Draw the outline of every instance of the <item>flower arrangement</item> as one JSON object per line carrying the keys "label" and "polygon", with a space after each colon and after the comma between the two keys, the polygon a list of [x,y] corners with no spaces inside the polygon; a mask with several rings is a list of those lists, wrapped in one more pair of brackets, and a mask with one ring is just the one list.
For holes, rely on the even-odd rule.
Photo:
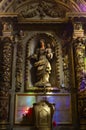
{"label": "flower arrangement", "polygon": [[28,108],[27,110],[25,110],[22,118],[22,122],[20,123],[24,124],[33,125],[33,121],[34,123],[33,118],[33,107]]}
{"label": "flower arrangement", "polygon": [[56,121],[53,121],[52,123],[53,127],[56,127],[57,126]]}

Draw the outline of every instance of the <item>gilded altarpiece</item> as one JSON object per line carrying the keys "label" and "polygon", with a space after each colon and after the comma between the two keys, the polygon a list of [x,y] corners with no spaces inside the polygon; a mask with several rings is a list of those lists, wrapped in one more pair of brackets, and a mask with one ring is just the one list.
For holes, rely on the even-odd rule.
{"label": "gilded altarpiece", "polygon": [[[21,94],[17,94],[16,92],[15,110],[15,117],[14,122],[15,124],[19,124],[23,123],[23,125],[29,125],[29,126],[33,125],[25,122],[26,118],[26,114],[23,112],[22,114],[23,107],[21,104],[20,99],[24,99],[24,103],[26,103],[26,107],[28,107],[27,100],[29,100],[32,95],[33,98],[31,99],[32,103],[28,106],[31,108],[34,102],[33,100],[34,98],[36,103],[38,98],[40,99],[37,101],[44,100],[49,100],[49,101],[54,103],[54,99],[55,100],[56,106],[55,114],[56,124],[66,124],[72,126],[73,122],[72,121],[72,113],[73,111],[75,114],[74,108],[72,112],[72,103],[71,100],[72,100],[71,96],[72,90],[74,87],[74,81],[73,76],[74,78],[73,62],[72,58],[73,55],[71,41],[72,43],[72,24],[70,18],[67,22],[63,22],[65,14],[65,11],[69,10],[69,8],[64,7],[60,4],[59,8],[57,3],[58,10],[56,7],[53,11],[53,7],[55,6],[55,2],[48,1],[49,3],[45,0],[41,2],[39,2],[35,1],[34,4],[30,3],[24,6],[24,8],[20,8],[16,10],[19,14],[19,24],[18,22],[19,36],[15,38],[17,38],[16,47],[17,52],[16,59],[16,81],[15,86],[16,90],[14,91],[19,92],[21,92],[23,87],[23,93]],[[45,63],[41,60],[40,62],[34,62],[38,59],[35,54],[37,49],[37,53],[40,47],[40,41],[46,42],[45,43],[45,49],[46,51],[49,46],[51,47],[48,49],[52,49],[53,58],[49,62],[51,70],[50,71],[51,71],[48,75],[49,79],[47,84],[42,82],[42,85],[38,84],[37,80],[40,79],[41,71],[39,72],[37,77],[37,70],[36,66],[39,64],[43,63],[44,66],[47,62]],[[37,68],[41,70],[43,66],[41,65]],[[57,98],[59,103],[61,107],[58,107],[57,100]],[[58,116],[62,117],[57,119],[57,115]],[[49,67],[47,70],[49,73]],[[63,102],[64,102],[64,108],[62,102]],[[34,60],[33,57],[37,58]],[[25,114],[23,118],[23,113]]]}
{"label": "gilded altarpiece", "polygon": [[[66,40],[66,41],[57,34],[59,33],[55,31],[51,31],[47,29],[46,31],[31,31],[33,30],[27,31],[29,30],[25,31],[23,29],[23,34],[20,39],[18,39],[16,48],[17,46],[16,65],[16,90],[19,90],[16,92],[21,92],[23,86],[24,90],[24,93],[18,94],[16,94],[15,107],[15,116],[14,123],[17,124],[29,125],[29,126],[33,125],[30,123],[26,123],[25,121],[26,119],[24,115],[24,122],[23,119],[23,115],[24,114],[22,103],[26,103],[25,109],[29,108],[27,102],[29,101],[30,104],[29,107],[32,107],[33,103],[42,100],[48,100],[53,103],[54,103],[54,99],[55,101],[57,110],[54,112],[56,113],[54,118],[56,119],[56,123],[63,124],[72,124],[72,112],[71,97],[71,93],[72,87],[74,84],[72,76],[73,75],[72,60],[72,47],[70,43],[71,41],[71,36],[69,40],[70,41]],[[34,62],[31,58],[36,50],[39,46],[39,42],[41,38],[43,41],[44,39],[46,47],[49,44],[53,46],[53,59],[50,61],[51,67],[50,79],[49,80],[51,84],[51,86],[41,85],[43,86],[35,86],[35,83],[37,79],[36,75],[36,71],[34,68]],[[61,107],[58,107],[58,105],[55,99],[58,99],[59,104],[61,104]],[[64,104],[65,109],[64,110],[62,106],[62,102],[66,102]],[[17,70],[18,66],[20,66],[20,70],[19,71]],[[57,119],[58,114],[61,118]],[[21,102],[20,101],[20,99],[22,99],[21,101],[23,100],[25,101]],[[21,84],[19,85],[18,86],[18,81]],[[60,33],[62,33],[62,30],[60,30]],[[30,101],[30,97],[31,99],[31,104]],[[68,45],[67,47],[66,49],[66,45]],[[39,100],[36,99],[40,98],[39,99]],[[33,100],[34,98],[35,100],[35,101]],[[59,100],[63,99],[62,100],[62,101]],[[71,77],[71,81],[70,79]],[[67,103],[68,101],[68,105]]]}
{"label": "gilded altarpiece", "polygon": [[[70,6],[68,4],[69,3],[65,1],[61,1],[43,0],[42,1],[38,0],[29,1],[25,0],[27,1],[19,1],[13,2],[13,6],[14,8],[15,9],[11,10],[15,12],[13,16],[17,17],[17,21],[14,22],[15,26],[13,29],[13,31],[11,39],[13,43],[15,55],[11,61],[12,52],[9,52],[10,49],[8,49],[9,54],[8,56],[6,49],[5,52],[5,56],[8,61],[3,63],[6,67],[4,71],[3,72],[4,76],[3,79],[6,77],[6,81],[2,83],[2,81],[1,80],[2,87],[0,88],[4,89],[5,97],[7,92],[8,95],[9,89],[12,95],[12,92],[16,94],[16,99],[14,103],[15,107],[14,112],[15,110],[15,118],[14,123],[19,125],[22,123],[17,119],[22,116],[20,112],[19,113],[20,106],[22,110],[22,108],[21,103],[22,105],[22,100],[23,98],[23,103],[28,106],[27,102],[25,102],[29,99],[30,99],[31,95],[28,95],[28,98],[26,92],[31,93],[33,98],[38,98],[38,102],[40,100],[48,100],[52,102],[56,101],[55,102],[57,105],[56,111],[56,115],[54,115],[57,121],[56,123],[69,125],[75,127],[76,123],[76,116],[73,114],[76,114],[76,93],[74,69],[72,43],[72,24],[70,19],[66,21],[65,16],[66,18],[66,11],[70,11],[70,7],[74,10],[75,8],[69,1],[70,5]],[[52,46],[53,59],[50,62],[51,69],[51,73],[47,76],[49,76],[49,83],[48,85],[44,84],[36,86],[35,84],[37,79],[39,76],[37,78],[36,71],[34,68],[34,62],[31,58],[39,46],[39,42],[41,39],[45,41],[45,45],[48,46],[48,45]],[[11,70],[12,60],[14,64],[12,79],[12,86],[13,88],[10,87],[11,76],[9,75],[12,73]],[[32,107],[32,103],[36,102],[36,100],[32,101],[32,100],[29,100],[30,106],[28,107]],[[8,105],[6,102],[7,108],[5,105],[6,112],[8,112]],[[57,99],[59,103],[60,108],[58,106]],[[57,119],[57,115],[59,118],[61,114],[61,118]],[[8,117],[5,117],[6,122]],[[2,106],[2,111],[4,111],[3,107]],[[18,96],[18,92],[21,93]],[[75,100],[73,102],[73,96]],[[60,111],[60,114],[58,114],[58,111]],[[18,117],[18,114],[20,114],[20,117]],[[28,124],[29,127],[32,124]],[[5,67],[2,64],[3,68]],[[22,95],[21,92],[22,92],[24,93]],[[11,45],[11,41],[10,44],[8,45]],[[10,77],[8,78],[5,76]],[[5,116],[8,115],[7,113]],[[5,57],[4,60],[5,62]],[[6,92],[5,90],[6,87]],[[62,103],[65,102],[64,104]]]}

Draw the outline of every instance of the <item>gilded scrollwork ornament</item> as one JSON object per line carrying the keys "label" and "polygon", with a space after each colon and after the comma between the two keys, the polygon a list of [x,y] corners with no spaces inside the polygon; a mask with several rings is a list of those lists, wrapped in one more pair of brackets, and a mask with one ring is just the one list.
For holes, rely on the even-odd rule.
{"label": "gilded scrollwork ornament", "polygon": [[16,84],[15,91],[17,91],[17,92],[21,90],[23,78],[23,45],[20,39],[19,41],[18,39],[17,44],[17,53],[16,58],[17,56],[16,63]]}
{"label": "gilded scrollwork ornament", "polygon": [[74,50],[75,54],[74,52],[76,58],[75,59],[75,63],[76,67],[75,69],[76,75],[77,85],[78,91],[80,88],[81,81],[83,70],[84,72],[84,60],[85,52],[85,48],[84,39],[80,38],[76,38],[74,42]]}
{"label": "gilded scrollwork ornament", "polygon": [[12,42],[10,38],[8,37],[4,37],[1,41],[0,45],[1,49],[1,53],[0,51],[1,55],[0,58],[1,62],[0,71],[0,86],[1,84],[0,89],[0,113],[1,111],[0,118],[0,122],[2,123],[3,121],[6,122],[8,121],[8,117],[9,105],[9,90],[11,87],[11,78],[12,80],[11,74],[12,70],[11,72],[12,68],[12,49],[13,51],[12,46]]}
{"label": "gilded scrollwork ornament", "polygon": [[2,45],[3,43],[2,48],[2,71],[1,69],[2,73],[2,86],[5,87],[6,87],[6,89],[12,88],[11,87],[11,74],[12,70],[11,72],[12,66],[12,43],[9,37],[5,37],[2,41]]}

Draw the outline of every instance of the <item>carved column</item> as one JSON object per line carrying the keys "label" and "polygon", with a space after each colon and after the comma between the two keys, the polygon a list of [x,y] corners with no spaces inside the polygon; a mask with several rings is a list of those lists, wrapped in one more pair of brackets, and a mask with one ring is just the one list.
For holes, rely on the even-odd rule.
{"label": "carved column", "polygon": [[75,41],[74,46],[74,50],[75,54],[74,52],[75,56],[75,61],[76,69],[75,67],[76,77],[77,88],[79,91],[80,87],[80,86],[82,74],[84,70],[84,58],[85,46],[83,42],[83,39],[81,38],[77,38]]}
{"label": "carved column", "polygon": [[[84,30],[82,28],[82,24],[80,23],[76,23],[75,25],[73,45],[74,49],[74,61],[75,65],[74,63],[75,69],[75,82],[76,88],[77,92],[76,90],[77,98],[76,96],[77,102],[77,107],[78,111],[77,113],[78,117],[78,121],[80,125],[79,127],[80,129],[84,129],[85,128],[86,120],[85,121],[86,115],[86,109],[85,111],[86,107],[85,103],[86,95],[86,75],[85,77],[86,73],[85,64],[85,59],[86,43],[85,44],[86,40],[84,39],[86,39],[84,35]],[[83,128],[80,128],[81,127]]]}
{"label": "carved column", "polygon": [[84,33],[84,29],[83,31],[81,23],[77,23],[75,24],[74,33],[74,39],[73,43],[74,49],[74,57],[75,67],[76,65],[75,69],[76,81],[77,89],[81,88],[80,87],[82,73],[84,69],[84,63],[85,49],[85,44]]}
{"label": "carved column", "polygon": [[9,115],[8,117],[9,111],[9,95],[10,97],[9,92],[10,87],[11,89],[11,75],[12,59],[12,43],[9,37],[5,37],[1,40],[0,45],[0,50],[1,48],[0,53],[1,53],[0,60],[0,122],[1,126],[0,126],[1,128],[0,129],[6,129],[6,125],[8,124]]}
{"label": "carved column", "polygon": [[20,41],[18,38],[17,45],[17,53],[16,58],[17,56],[16,63],[16,84],[15,91],[18,92],[21,90],[23,78],[23,46],[21,38]]}

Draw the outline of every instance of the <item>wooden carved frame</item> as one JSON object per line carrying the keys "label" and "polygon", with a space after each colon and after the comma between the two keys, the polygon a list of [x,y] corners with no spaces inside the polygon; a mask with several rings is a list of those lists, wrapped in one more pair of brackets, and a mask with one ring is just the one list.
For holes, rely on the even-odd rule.
{"label": "wooden carved frame", "polygon": [[[35,30],[31,37],[27,40],[26,48],[26,52],[25,67],[25,77],[24,81],[25,87],[25,91],[30,91],[28,90],[35,92],[33,91],[38,92],[38,91],[43,92],[43,89],[42,88],[38,88],[33,85],[30,84],[30,79],[31,77],[29,68],[30,64],[30,62],[29,58],[32,52],[30,51],[32,47],[31,46],[31,45],[34,46],[34,44],[38,44],[36,43],[40,38],[44,38],[48,40],[48,41],[50,40],[54,42],[55,46],[55,51],[54,49],[55,55],[54,59],[55,61],[55,67],[53,71],[55,71],[55,74],[52,75],[56,77],[52,79],[56,80],[56,84],[52,85],[52,87],[48,89],[47,87],[44,91],[58,91],[58,89],[62,89],[60,88],[65,86],[61,86],[63,82],[62,76],[66,73],[67,74],[66,81],[67,79],[67,83],[64,83],[69,85],[66,88],[66,89],[70,90],[73,85],[74,87],[74,79],[71,77],[75,77],[73,75],[73,68],[72,53],[72,48],[70,44],[69,43],[68,50],[67,52],[66,49],[68,48],[63,47],[62,43],[62,39],[58,38],[58,35],[51,31],[50,32],[48,31],[37,31],[35,34]],[[67,55],[68,58],[65,61],[65,59]],[[62,74],[64,70],[64,74],[61,75],[61,72]],[[70,82],[70,78],[72,79]],[[62,56],[64,55],[65,57]],[[62,64],[62,69],[61,67]],[[69,86],[69,89],[68,87]]]}
{"label": "wooden carved frame", "polygon": [[[54,74],[58,80],[55,81],[58,87],[60,84],[60,73],[59,75],[60,68],[59,70],[60,64],[59,65],[60,60],[59,53],[60,48],[60,44],[61,40],[58,40],[59,38],[56,39],[54,35],[56,34],[53,35],[50,31],[50,34],[47,30],[46,32],[40,32],[36,33],[30,37],[30,38],[27,43],[26,48],[26,57],[25,72],[25,87],[26,91],[33,89],[36,89],[28,83],[30,83],[29,78],[30,80],[30,69],[29,71],[30,62],[29,58],[31,54],[30,55],[31,52],[30,51],[31,47],[29,46],[33,43],[31,42],[34,42],[40,39],[41,38],[45,38],[46,41],[47,39],[49,43],[49,40],[55,44],[55,51],[54,49],[55,53],[55,60],[54,58],[55,62],[55,71],[54,69],[55,73],[54,71],[55,74]],[[57,86],[55,85],[53,86],[51,87],[53,87]],[[34,47],[34,44],[38,44],[36,43],[33,44]]]}

